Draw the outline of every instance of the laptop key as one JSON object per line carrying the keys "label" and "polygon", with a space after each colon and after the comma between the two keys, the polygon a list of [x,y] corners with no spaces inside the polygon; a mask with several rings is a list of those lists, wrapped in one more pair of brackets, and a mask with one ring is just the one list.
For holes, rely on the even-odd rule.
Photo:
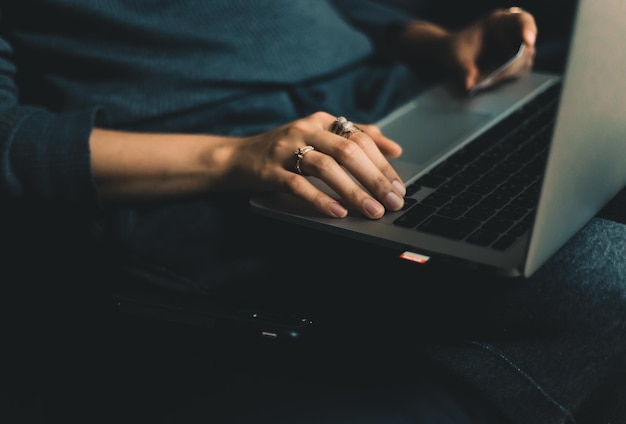
{"label": "laptop key", "polygon": [[500,234],[489,231],[482,229],[478,229],[467,238],[467,241],[470,243],[482,246],[487,246],[494,242],[499,236]]}
{"label": "laptop key", "polygon": [[393,222],[393,224],[405,227],[411,228],[416,226],[425,219],[436,211],[436,208],[429,206],[420,204],[416,204],[416,205],[407,210],[407,211]]}
{"label": "laptop key", "polygon": [[459,205],[452,203],[448,203],[439,210],[436,214],[450,218],[458,218],[462,215],[467,211],[467,207]]}
{"label": "laptop key", "polygon": [[466,237],[479,226],[480,222],[467,219],[452,219],[439,216],[432,216],[417,227],[418,230],[439,235],[445,237],[460,240]]}
{"label": "laptop key", "polygon": [[404,196],[406,197],[404,199],[404,204],[401,210],[401,211],[405,211],[409,209],[412,206],[417,203],[417,200],[413,198]]}
{"label": "laptop key", "polygon": [[492,247],[498,250],[504,250],[511,246],[516,240],[516,237],[507,234],[503,236],[497,241],[492,245]]}
{"label": "laptop key", "polygon": [[497,216],[493,217],[483,224],[483,228],[487,230],[499,233],[503,233],[507,231],[511,227],[513,226],[514,222],[508,219],[504,219]]}
{"label": "laptop key", "polygon": [[437,192],[432,193],[422,200],[422,204],[425,204],[437,207],[444,206],[442,205],[446,204],[451,198],[452,197],[446,194]]}
{"label": "laptop key", "polygon": [[531,226],[529,222],[522,221],[513,227],[508,231],[508,234],[517,237],[521,236],[529,230]]}
{"label": "laptop key", "polygon": [[497,209],[480,205],[476,205],[469,210],[466,214],[466,217],[475,220],[485,221],[496,213]]}
{"label": "laptop key", "polygon": [[406,197],[411,196],[416,193],[423,188],[422,187],[422,186],[416,183],[415,183],[408,185],[406,188]]}
{"label": "laptop key", "polygon": [[442,176],[431,174],[427,174],[417,179],[416,183],[422,186],[431,188],[435,188],[444,183],[448,179]]}

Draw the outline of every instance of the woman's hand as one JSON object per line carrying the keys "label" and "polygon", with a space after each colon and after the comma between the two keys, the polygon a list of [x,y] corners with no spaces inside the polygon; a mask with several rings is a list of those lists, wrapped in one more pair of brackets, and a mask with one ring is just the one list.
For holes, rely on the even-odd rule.
{"label": "woman's hand", "polygon": [[[375,125],[361,125],[360,129],[342,136],[328,130],[337,118],[326,113],[319,112],[270,131],[249,137],[231,137],[211,135],[138,133],[100,129],[95,129],[90,137],[91,163],[94,181],[104,202],[120,202],[131,203],[197,196],[205,196],[209,193],[232,191],[250,193],[257,192],[285,192],[300,198],[322,213],[332,217],[343,218],[350,208],[369,218],[376,219],[382,217],[386,210],[400,210],[404,203],[405,185],[385,157],[398,157],[401,153],[400,145],[385,137]],[[304,175],[319,178],[337,193],[336,199],[315,187]],[[306,150],[297,162],[296,152],[300,149]]]}
{"label": "woman's hand", "polygon": [[450,47],[449,67],[452,73],[457,75],[466,90],[470,90],[481,80],[515,54],[521,43],[525,44],[523,54],[514,66],[500,76],[500,80],[519,76],[531,70],[533,65],[535,54],[535,42],[537,34],[537,28],[534,18],[530,13],[518,8],[508,8],[494,11],[484,18],[465,29],[450,35],[449,43]]}
{"label": "woman's hand", "polygon": [[416,72],[427,77],[442,78],[452,78],[466,90],[472,89],[481,79],[508,59],[518,50],[520,43],[524,43],[525,47],[522,59],[512,71],[503,76],[510,78],[518,76],[532,69],[535,53],[535,42],[537,34],[537,28],[533,15],[519,8],[496,9],[480,20],[459,31],[453,32],[429,22],[415,21],[390,33],[389,41],[396,54],[412,66]]}
{"label": "woman's hand", "polygon": [[[386,210],[400,210],[404,203],[405,187],[401,179],[385,157],[398,157],[401,153],[400,146],[384,136],[375,125],[359,125],[357,130],[342,136],[328,130],[337,118],[324,112],[320,112],[256,136],[240,139],[236,144],[229,176],[225,181],[235,189],[245,188],[256,191],[279,191],[291,194],[303,200],[325,215],[341,218],[348,214],[348,209],[354,209],[369,218],[377,219],[383,216]],[[338,195],[334,198],[312,184],[305,176],[315,177],[325,183]],[[297,149],[304,149],[299,160],[296,155]],[[308,145],[314,149],[305,149]]]}

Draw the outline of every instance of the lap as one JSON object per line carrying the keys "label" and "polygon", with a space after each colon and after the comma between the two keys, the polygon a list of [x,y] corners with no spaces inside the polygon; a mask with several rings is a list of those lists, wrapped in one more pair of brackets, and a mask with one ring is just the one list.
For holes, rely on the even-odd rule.
{"label": "lap", "polygon": [[[615,370],[626,369],[626,344],[622,336],[626,331],[626,266],[623,261],[626,239],[626,226],[609,220],[594,219],[530,279],[503,280],[452,269],[423,268],[400,260],[383,249],[296,227],[287,227],[258,218],[238,228],[245,229],[229,242],[240,255],[262,266],[251,278],[236,279],[223,286],[206,288],[205,293],[224,295],[231,301],[265,305],[310,313],[322,329],[311,350],[303,357],[334,369],[339,351],[350,358],[361,357],[368,374],[383,370],[391,361],[407,367],[415,357],[425,359],[425,363],[436,363],[484,395],[485,402],[497,404],[509,419],[540,423],[584,415],[600,392],[611,400],[611,390],[617,383]],[[203,256],[207,250],[185,248],[185,259],[209,264]],[[164,243],[167,252],[158,252],[168,261],[174,260],[179,251]],[[179,210],[157,226],[189,216]],[[303,394],[319,386],[302,386]],[[332,387],[340,378],[340,374],[334,373]],[[404,383],[393,381],[399,388]],[[201,241],[197,234],[192,240]],[[536,405],[531,412],[527,406]]]}

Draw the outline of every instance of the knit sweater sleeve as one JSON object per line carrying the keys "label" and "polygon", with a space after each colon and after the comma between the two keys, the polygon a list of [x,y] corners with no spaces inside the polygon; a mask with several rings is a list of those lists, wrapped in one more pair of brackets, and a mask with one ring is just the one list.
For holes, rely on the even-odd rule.
{"label": "knit sweater sleeve", "polygon": [[5,39],[0,38],[0,199],[33,203],[53,202],[57,204],[79,205],[96,210],[98,206],[98,199],[90,168],[89,136],[101,111],[96,107],[61,115],[52,112],[41,107],[20,104],[19,89],[15,81],[16,67],[12,60],[12,47]]}

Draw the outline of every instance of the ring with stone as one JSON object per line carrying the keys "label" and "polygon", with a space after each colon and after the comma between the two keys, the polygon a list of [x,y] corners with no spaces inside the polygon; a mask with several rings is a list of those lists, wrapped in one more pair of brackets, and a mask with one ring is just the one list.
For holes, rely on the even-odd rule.
{"label": "ring with stone", "polygon": [[296,162],[295,167],[298,173],[302,175],[303,174],[300,165],[301,160],[304,159],[305,155],[311,151],[316,149],[312,146],[309,145],[302,148],[298,148],[294,153],[295,159],[296,157]]}
{"label": "ring with stone", "polygon": [[505,8],[505,13],[509,15],[523,13],[523,9],[519,7],[510,7],[506,9]]}
{"label": "ring with stone", "polygon": [[340,116],[333,122],[329,128],[329,132],[330,131],[341,136],[345,138],[350,138],[351,135],[356,132],[363,132],[359,127],[355,125],[350,121],[348,121],[344,116]]}

